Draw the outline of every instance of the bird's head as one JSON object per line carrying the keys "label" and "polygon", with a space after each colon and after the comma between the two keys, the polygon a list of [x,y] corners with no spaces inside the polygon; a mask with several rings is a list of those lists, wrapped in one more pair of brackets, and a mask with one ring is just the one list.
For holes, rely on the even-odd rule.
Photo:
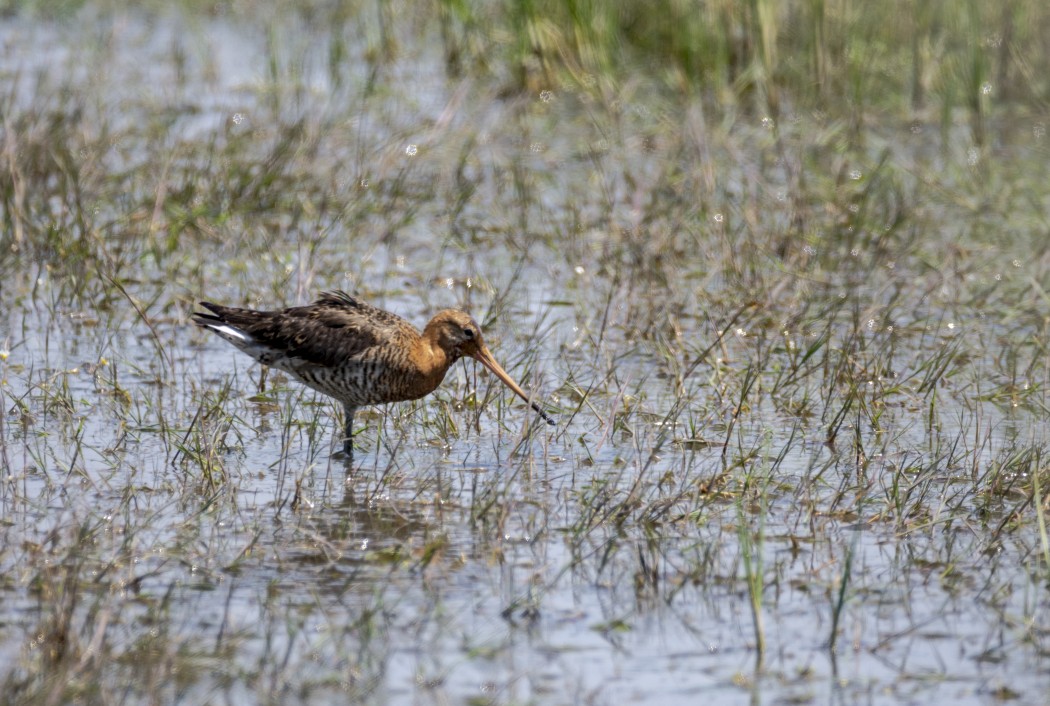
{"label": "bird's head", "polygon": [[467,313],[458,310],[449,309],[439,312],[427,325],[424,336],[439,347],[452,362],[464,356],[473,357],[484,363],[481,355],[486,355],[490,361],[491,355],[484,344],[479,326]]}

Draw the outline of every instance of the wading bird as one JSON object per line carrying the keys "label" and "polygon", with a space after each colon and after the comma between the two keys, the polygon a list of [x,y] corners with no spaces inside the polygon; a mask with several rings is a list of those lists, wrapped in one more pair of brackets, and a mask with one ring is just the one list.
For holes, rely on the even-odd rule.
{"label": "wading bird", "polygon": [[323,293],[313,304],[274,311],[261,311],[200,302],[210,313],[193,313],[193,322],[210,330],[262,364],[281,370],[308,386],[344,404],[343,451],[352,460],[352,418],[360,406],[419,399],[436,389],[452,364],[465,355],[478,360],[552,425],[556,422],[532,401],[493,358],[483,341],[479,325],[465,312],[451,309],[442,310],[432,318],[421,333],[405,319],[368,304],[341,291]]}

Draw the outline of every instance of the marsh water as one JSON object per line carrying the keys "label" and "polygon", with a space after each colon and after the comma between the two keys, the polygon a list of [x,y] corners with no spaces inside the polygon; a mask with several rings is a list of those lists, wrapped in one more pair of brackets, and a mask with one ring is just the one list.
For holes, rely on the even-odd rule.
{"label": "marsh water", "polygon": [[[605,73],[567,60],[562,74],[551,70],[553,25],[537,19],[522,73],[498,54],[517,41],[453,4],[422,10],[252,3],[133,9],[90,3],[50,14],[27,7],[0,20],[4,219],[0,313],[0,685],[11,703],[696,703],[1042,703],[1050,692],[1047,503],[1048,268],[1045,122],[1030,102],[983,108],[979,127],[965,110],[858,111],[856,93],[818,109],[782,93],[777,114],[701,89],[690,95],[660,62]],[[430,398],[361,412],[353,465],[338,457],[339,406],[249,359],[188,321],[198,300],[273,308],[303,303],[325,289],[346,289],[421,326],[440,307],[461,306],[475,314],[498,361],[559,420],[550,428],[479,366],[460,362]]]}

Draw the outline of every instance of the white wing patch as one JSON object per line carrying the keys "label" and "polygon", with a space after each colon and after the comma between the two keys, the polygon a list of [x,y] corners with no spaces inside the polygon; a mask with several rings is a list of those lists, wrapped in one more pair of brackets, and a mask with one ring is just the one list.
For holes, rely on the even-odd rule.
{"label": "white wing patch", "polygon": [[232,342],[248,343],[251,339],[242,331],[224,324],[208,324],[208,328],[210,328],[224,338]]}

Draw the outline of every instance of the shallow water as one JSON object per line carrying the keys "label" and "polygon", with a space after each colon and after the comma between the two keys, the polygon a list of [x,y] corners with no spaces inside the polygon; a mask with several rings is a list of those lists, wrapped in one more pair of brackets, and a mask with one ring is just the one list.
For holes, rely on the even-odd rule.
{"label": "shallow water", "polygon": [[[587,94],[500,99],[490,87],[445,78],[432,37],[408,45],[369,92],[364,46],[348,46],[360,60],[337,87],[323,60],[332,37],[311,22],[97,12],[79,16],[97,42],[87,55],[75,25],[22,19],[3,30],[8,90],[26,110],[44,98],[29,85],[83,84],[85,133],[164,121],[162,132],[132,130],[103,161],[107,170],[137,170],[122,201],[96,206],[116,224],[95,234],[110,258],[78,281],[53,252],[27,250],[0,288],[3,397],[0,584],[0,679],[27,699],[45,700],[55,667],[87,701],[466,703],[770,703],[1035,702],[1048,690],[1045,553],[1030,489],[1046,437],[1042,318],[1008,304],[1041,274],[1040,261],[1023,261],[1024,244],[958,246],[934,232],[908,249],[870,239],[836,257],[847,233],[809,233],[788,265],[769,252],[736,251],[725,218],[780,229],[776,176],[755,187],[763,145],[760,122],[710,134],[718,154],[754,148],[754,164],[729,162],[711,214],[688,197],[690,177],[666,178],[678,163],[644,149],[646,131],[669,143],[687,117],[638,107],[614,119]],[[353,290],[419,324],[443,305],[471,306],[500,362],[560,416],[552,430],[472,364],[458,364],[430,399],[368,412],[352,469],[331,455],[337,406],[273,372],[261,390],[259,366],[187,322],[195,299],[279,307],[336,287]],[[276,153],[277,116],[320,132],[300,174],[278,172],[278,188],[252,172],[219,214],[207,211],[208,192],[238,179],[236,168],[214,176],[221,160]],[[156,249],[182,215],[172,204],[197,173],[202,192],[181,207],[202,209],[169,252]],[[753,275],[751,290],[727,274],[734,259]],[[944,233],[972,225],[971,216],[945,213]],[[764,189],[768,213],[749,214]]]}

